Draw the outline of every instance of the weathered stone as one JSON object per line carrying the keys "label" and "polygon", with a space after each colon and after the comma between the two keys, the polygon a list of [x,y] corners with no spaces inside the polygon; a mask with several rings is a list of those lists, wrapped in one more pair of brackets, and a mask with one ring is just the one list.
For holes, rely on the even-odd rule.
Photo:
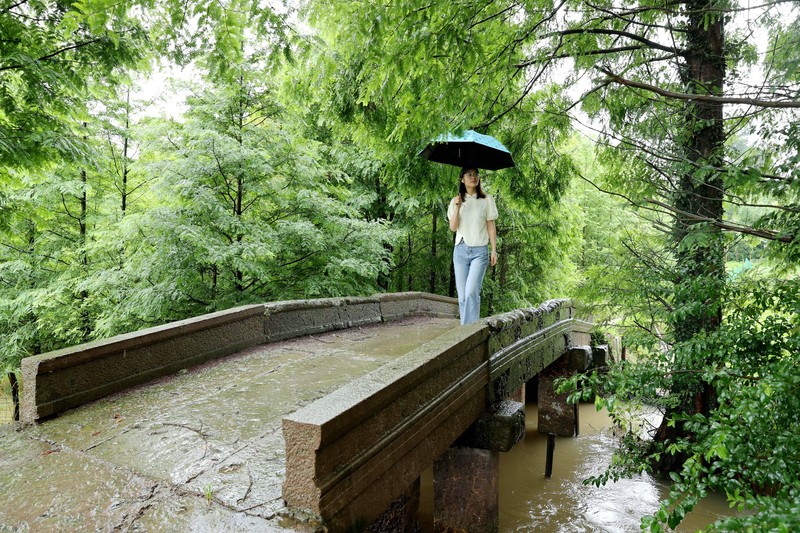
{"label": "weathered stone", "polygon": [[435,461],[433,469],[434,473],[434,531],[453,533],[493,533],[499,530],[499,452],[472,448],[450,448]]}
{"label": "weathered stone", "polygon": [[524,383],[522,386],[513,392],[508,396],[507,400],[520,403],[524,405],[526,402],[526,386]]}
{"label": "weathered stone", "polygon": [[492,451],[506,452],[511,450],[525,435],[525,413],[524,404],[519,402],[506,400],[493,405],[488,411],[479,417],[459,439],[455,445],[459,446],[484,449]]}
{"label": "weathered stone", "polygon": [[593,351],[591,346],[575,346],[568,350],[564,355],[564,363],[567,368],[581,372],[585,371],[591,366],[593,359]]}
{"label": "weathered stone", "polygon": [[355,523],[369,524],[487,408],[486,389],[489,380],[486,351],[488,330],[484,324],[476,323],[454,329],[390,364],[386,365],[283,419],[283,433],[286,444],[286,473],[283,496],[288,504],[319,515],[334,531]]}
{"label": "weathered stone", "polygon": [[263,323],[264,305],[251,305],[206,315],[79,345],[22,359],[24,390],[21,416],[24,422],[29,423],[128,388],[264,342]]}
{"label": "weathered stone", "polygon": [[553,384],[556,379],[569,377],[575,372],[562,361],[558,361],[544,370],[539,376],[538,397],[538,432],[560,436],[573,436],[575,432],[576,420],[575,405],[567,403],[568,393],[557,394],[554,389]]}
{"label": "weathered stone", "polygon": [[409,316],[420,315],[426,315],[443,318],[458,318],[457,299],[425,293],[412,292],[375,295],[380,302],[381,315],[384,321],[393,320]]}
{"label": "weathered stone", "polygon": [[368,533],[415,533],[420,530],[418,516],[420,497],[420,480],[418,477],[406,491],[405,491],[393,501],[382,515],[367,528]]}
{"label": "weathered stone", "polygon": [[507,398],[542,370],[562,356],[567,348],[566,336],[561,330],[566,331],[572,327],[572,323],[562,323],[548,334],[534,335],[525,338],[491,355],[490,360],[490,370],[492,378],[489,401],[494,404]]}
{"label": "weathered stone", "polygon": [[[245,398],[232,416],[227,408],[204,411],[203,419],[159,416],[160,425],[144,424],[125,425],[124,420],[132,415],[107,404],[101,432],[88,426],[64,425],[86,444],[74,449],[90,448],[105,462],[120,456],[145,461],[158,445],[163,448],[144,475],[175,483],[197,495],[213,488],[213,500],[232,508],[243,508],[270,521],[283,501],[275,489],[283,479],[283,496],[289,506],[280,516],[311,516],[330,531],[369,527],[388,508],[393,508],[412,482],[486,410],[493,393],[502,401],[573,345],[573,333],[588,333],[588,323],[571,318],[571,309],[567,302],[550,302],[542,307],[464,326],[455,325],[398,359],[386,355],[406,341],[371,346],[378,351],[354,352],[332,354],[323,365],[316,356],[336,343],[311,337],[307,341],[323,343],[285,354],[290,361],[275,367],[252,387],[238,385],[240,367],[234,379],[216,378],[227,385],[201,388],[215,390],[215,396],[203,400],[204,405],[233,405],[219,398]],[[225,327],[208,337],[225,340],[223,351],[205,351],[203,335],[188,335],[185,345],[178,337],[200,330],[174,330],[174,323],[148,337],[148,342],[163,351],[189,350],[203,358],[221,356],[241,342],[252,342],[246,332],[255,324],[256,338],[269,339],[322,333],[414,315],[456,317],[457,300],[418,293],[273,303],[244,317],[226,318]],[[283,400],[294,399],[294,394],[275,395],[270,385],[283,372],[309,373],[321,382],[309,388],[294,412],[285,411],[282,435],[269,434],[285,444],[286,470],[280,474],[274,468],[284,456],[260,449],[257,460],[251,451],[236,451],[240,442],[249,442],[264,431],[276,431],[276,420],[263,429],[263,410],[283,409]],[[504,444],[487,444],[494,449],[507,449],[518,439],[518,407],[507,416]],[[313,400],[334,390],[327,385],[344,374],[360,377],[321,399]],[[259,478],[271,480],[268,493],[258,491]],[[227,457],[226,463],[213,471],[204,466]],[[259,421],[257,426],[241,430],[240,420]],[[359,374],[355,367],[371,364],[372,374]],[[125,339],[123,358],[132,354],[133,346]],[[346,331],[338,331],[329,338],[348,337]],[[204,407],[190,401],[192,414]],[[486,474],[475,477],[485,488]],[[157,405],[170,405],[172,396]],[[492,353],[491,346],[503,348]],[[259,445],[272,437],[264,436]]]}
{"label": "weathered stone", "polygon": [[593,359],[593,368],[602,368],[606,367],[610,364],[611,360],[610,361],[609,346],[607,345],[601,345],[592,347]]}
{"label": "weathered stone", "polygon": [[23,379],[27,387],[22,399],[22,420],[29,423],[137,385],[186,369],[258,344],[393,320],[418,315],[453,318],[458,316],[457,299],[416,292],[380,295],[366,298],[336,298],[288,301],[246,306],[200,316],[27,358],[22,363]]}
{"label": "weathered stone", "polygon": [[[268,342],[279,341],[306,335],[316,334],[348,327],[348,318],[344,299],[338,298],[326,298],[328,299],[287,301],[271,303],[265,306],[264,333]],[[379,321],[379,313],[376,307],[376,317]]]}

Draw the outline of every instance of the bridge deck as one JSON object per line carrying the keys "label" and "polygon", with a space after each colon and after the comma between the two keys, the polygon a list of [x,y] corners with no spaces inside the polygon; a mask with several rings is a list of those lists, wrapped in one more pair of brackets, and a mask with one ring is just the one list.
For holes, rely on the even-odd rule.
{"label": "bridge deck", "polygon": [[414,317],[382,325],[342,330],[257,346],[121,394],[103,399],[25,429],[3,426],[0,435],[0,530],[63,531],[72,529],[109,531],[118,529],[147,531],[172,530],[256,531],[311,530],[314,526],[285,515],[281,495],[285,458],[281,419],[286,415],[458,326],[458,320],[426,317]]}

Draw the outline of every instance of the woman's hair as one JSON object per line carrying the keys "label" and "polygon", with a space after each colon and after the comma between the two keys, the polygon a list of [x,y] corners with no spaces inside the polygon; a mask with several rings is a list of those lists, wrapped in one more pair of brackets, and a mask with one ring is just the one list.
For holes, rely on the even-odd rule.
{"label": "woman's hair", "polygon": [[[459,179],[459,193],[462,203],[465,199],[466,193],[466,187],[462,180],[465,174],[470,170],[474,170],[478,173],[478,169],[475,167],[463,167],[460,172]],[[481,185],[480,178],[479,179],[476,190],[478,198],[485,198],[486,196],[482,189]]]}

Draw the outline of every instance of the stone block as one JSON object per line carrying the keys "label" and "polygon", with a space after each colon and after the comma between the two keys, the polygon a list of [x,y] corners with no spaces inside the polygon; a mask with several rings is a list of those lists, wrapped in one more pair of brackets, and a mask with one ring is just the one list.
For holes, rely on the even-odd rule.
{"label": "stone block", "polygon": [[539,375],[538,398],[538,432],[560,436],[571,436],[575,435],[576,419],[575,405],[567,403],[567,393],[559,394],[554,390],[553,383],[558,377],[568,377],[575,373],[560,360],[546,369]]}
{"label": "stone block", "polygon": [[432,294],[417,292],[408,292],[404,293],[398,293],[380,294],[375,296],[380,302],[381,314],[384,322],[416,315],[425,315],[446,318],[458,318],[459,314],[457,299]]}
{"label": "stone block", "polygon": [[491,451],[506,452],[511,450],[525,435],[525,413],[524,404],[519,402],[506,400],[491,406],[489,410],[477,419],[457,442],[455,446],[485,449]]}
{"label": "stone block", "polygon": [[380,517],[371,524],[366,530],[369,533],[416,533],[420,530],[418,516],[420,497],[420,480],[418,477],[415,482],[405,491],[393,501]]}
{"label": "stone block", "polygon": [[459,318],[458,302],[456,298],[452,298],[425,293],[423,293],[423,297],[419,299],[418,310],[419,314],[441,318]]}
{"label": "stone block", "polygon": [[434,531],[438,533],[493,533],[499,530],[499,452],[470,448],[450,448],[434,462]]}
{"label": "stone block", "polygon": [[564,363],[567,368],[581,372],[585,371],[591,366],[593,359],[593,351],[591,346],[576,346],[569,349],[564,355]]}
{"label": "stone block", "polygon": [[593,368],[603,368],[608,366],[611,362],[608,345],[601,345],[592,347],[593,365],[592,363]]}
{"label": "stone block", "polygon": [[380,323],[382,320],[380,305],[380,301],[376,298],[346,298],[344,301],[344,319],[348,328]]}
{"label": "stone block", "polygon": [[315,300],[301,300],[270,303],[265,306],[264,332],[267,342],[272,342],[307,335],[320,333],[348,327],[348,320],[344,299],[335,298]]}

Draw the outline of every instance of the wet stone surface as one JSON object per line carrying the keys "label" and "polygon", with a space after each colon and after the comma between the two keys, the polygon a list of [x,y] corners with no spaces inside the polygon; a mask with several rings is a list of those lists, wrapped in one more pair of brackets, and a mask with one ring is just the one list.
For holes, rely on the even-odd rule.
{"label": "wet stone surface", "polygon": [[281,497],[285,458],[281,418],[459,325],[457,320],[416,317],[384,325],[362,327],[316,335],[255,347],[76,409],[32,427],[0,426],[0,531],[115,531],[313,531],[316,525],[288,514]]}

